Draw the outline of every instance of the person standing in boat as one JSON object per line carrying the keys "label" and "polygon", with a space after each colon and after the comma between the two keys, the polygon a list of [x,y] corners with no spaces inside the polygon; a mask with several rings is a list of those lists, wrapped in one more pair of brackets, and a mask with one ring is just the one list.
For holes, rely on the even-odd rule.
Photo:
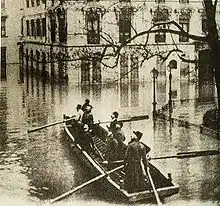
{"label": "person standing in boat", "polygon": [[94,123],[93,118],[93,114],[91,113],[92,107],[90,106],[86,106],[85,110],[82,117],[82,124],[87,124],[89,127],[89,129],[92,129],[93,123]]}
{"label": "person standing in boat", "polygon": [[82,107],[82,111],[85,112],[87,107],[91,107],[91,110],[93,108],[91,104],[90,106],[90,100],[88,99],[86,99],[85,102]]}
{"label": "person standing in boat", "polygon": [[112,122],[111,121],[110,126],[107,126],[108,130],[113,133],[116,131],[116,125],[118,122],[118,117],[119,115],[117,111],[116,111],[114,112],[113,112],[111,116]]}
{"label": "person standing in boat", "polygon": [[126,150],[127,146],[124,144],[125,138],[125,136],[123,130],[122,131],[123,123],[121,122],[119,122],[116,124],[116,128],[114,133],[113,134],[114,138],[117,140],[118,144],[118,158],[120,159],[124,159],[124,157]]}
{"label": "person standing in boat", "polygon": [[124,162],[125,168],[124,189],[128,191],[128,193],[131,193],[138,192],[146,190],[147,186],[147,183],[145,182],[146,174],[145,168],[148,166],[148,161],[146,158],[147,151],[145,146],[144,144],[140,142],[140,140],[143,135],[144,134],[138,131],[133,131],[136,137],[129,143],[126,151],[125,156]]}
{"label": "person standing in boat", "polygon": [[83,128],[83,132],[82,132],[80,140],[80,144],[83,150],[89,153],[92,153],[94,150],[94,143],[93,141],[91,132],[89,130],[89,126],[86,124],[84,124]]}

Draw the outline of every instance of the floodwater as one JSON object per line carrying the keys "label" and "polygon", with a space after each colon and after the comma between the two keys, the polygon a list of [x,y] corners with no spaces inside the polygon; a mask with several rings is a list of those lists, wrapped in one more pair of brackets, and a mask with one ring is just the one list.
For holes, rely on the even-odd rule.
{"label": "floodwater", "polygon": [[[152,82],[132,85],[111,85],[105,86],[95,85],[91,86],[59,85],[44,83],[40,80],[30,76],[25,78],[23,83],[20,79],[17,65],[10,65],[7,69],[7,80],[0,82],[0,199],[0,205],[50,205],[49,200],[83,183],[91,178],[89,173],[76,155],[70,151],[70,147],[67,145],[61,124],[27,134],[25,130],[61,120],[64,113],[70,115],[74,114],[76,104],[81,103],[88,97],[94,107],[93,112],[96,120],[107,121],[112,111],[117,110],[122,118],[137,115],[149,114],[151,119],[142,121],[124,123],[124,129],[128,142],[133,130],[141,130],[144,134],[142,141],[151,147],[151,157],[173,155],[178,152],[214,149],[220,148],[219,140],[200,134],[197,128],[189,129],[172,125],[168,122],[160,120],[153,122],[151,117],[152,107]],[[166,173],[171,172],[173,181],[180,185],[180,193],[162,201],[164,205],[210,206],[220,204],[220,161],[219,156],[206,156],[197,158],[152,160],[155,165]],[[111,196],[102,191],[103,186],[101,180],[100,183],[88,186],[55,205],[127,205],[123,202],[119,198]],[[163,84],[162,80],[158,84],[158,108],[166,102],[166,95],[163,90]],[[156,202],[145,202],[138,205],[156,205]]]}

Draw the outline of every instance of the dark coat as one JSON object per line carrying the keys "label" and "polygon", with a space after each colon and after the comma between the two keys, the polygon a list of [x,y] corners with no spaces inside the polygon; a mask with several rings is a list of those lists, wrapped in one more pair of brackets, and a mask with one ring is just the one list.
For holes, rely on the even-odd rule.
{"label": "dark coat", "polygon": [[116,119],[114,120],[110,123],[110,124],[109,128],[108,128],[110,132],[114,133],[116,130],[116,125],[118,122],[118,120]]}
{"label": "dark coat", "polygon": [[94,144],[91,133],[88,131],[83,131],[80,138],[80,144],[83,150],[89,153],[91,153],[93,151],[94,145]]}
{"label": "dark coat", "polygon": [[118,160],[118,144],[117,140],[112,136],[114,135],[110,135],[107,139],[106,144],[106,154],[105,156],[107,161],[110,162],[108,161],[113,161]]}
{"label": "dark coat", "polygon": [[145,175],[143,170],[142,163],[145,167],[148,163],[147,164],[146,153],[146,149],[144,145],[140,142],[136,140],[135,140],[128,145],[125,155],[125,160],[124,158],[125,164],[125,171],[124,188],[130,193],[138,192],[141,191],[146,190],[147,186],[146,182],[145,181]]}
{"label": "dark coat", "polygon": [[89,126],[90,130],[93,124],[93,115],[91,113],[85,112],[84,113],[82,117],[82,122],[83,124],[87,124]]}
{"label": "dark coat", "polygon": [[125,137],[124,133],[121,129],[117,129],[113,135],[116,140],[117,140],[118,144],[117,152],[118,154],[118,159],[124,159],[124,157],[127,147],[124,143],[125,139]]}

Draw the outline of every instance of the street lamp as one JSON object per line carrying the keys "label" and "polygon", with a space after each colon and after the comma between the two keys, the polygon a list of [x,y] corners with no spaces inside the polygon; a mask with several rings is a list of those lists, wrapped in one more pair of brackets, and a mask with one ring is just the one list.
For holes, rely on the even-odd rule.
{"label": "street lamp", "polygon": [[156,103],[157,105],[156,98],[156,80],[159,74],[158,69],[157,71],[154,67],[151,71],[153,75],[153,104],[152,102],[153,106],[153,117],[157,116],[156,115]]}
{"label": "street lamp", "polygon": [[172,81],[172,75],[171,70],[173,69],[177,69],[177,62],[175,60],[171,60],[168,65],[169,71],[169,98],[168,102],[169,108],[169,113],[171,113],[172,109],[172,83],[171,85]]}

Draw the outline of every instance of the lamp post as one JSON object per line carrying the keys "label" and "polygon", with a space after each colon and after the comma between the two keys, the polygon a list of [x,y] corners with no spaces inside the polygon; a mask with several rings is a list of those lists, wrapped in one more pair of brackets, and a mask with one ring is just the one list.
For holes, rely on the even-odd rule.
{"label": "lamp post", "polygon": [[157,105],[156,98],[156,80],[159,74],[158,69],[157,71],[154,67],[151,71],[153,75],[153,104],[152,102],[153,106],[153,117],[156,117],[157,112],[156,111],[156,103]]}
{"label": "lamp post", "polygon": [[172,105],[172,76],[171,69],[169,66],[169,98],[168,103],[169,107],[169,111],[171,111]]}
{"label": "lamp post", "polygon": [[171,60],[168,65],[169,71],[169,98],[168,102],[169,108],[169,114],[171,114],[172,110],[172,72],[171,74],[172,69],[177,69],[177,62],[175,60]]}

